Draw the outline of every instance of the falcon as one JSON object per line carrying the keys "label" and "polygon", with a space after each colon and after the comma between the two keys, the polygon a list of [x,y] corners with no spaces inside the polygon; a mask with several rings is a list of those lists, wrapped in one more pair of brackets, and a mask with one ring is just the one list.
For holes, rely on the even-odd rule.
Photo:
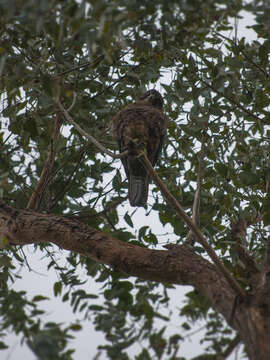
{"label": "falcon", "polygon": [[128,149],[128,153],[125,157],[121,158],[129,184],[128,194],[129,200],[131,206],[145,206],[148,196],[149,178],[149,174],[138,158],[138,149],[145,152],[153,167],[155,166],[161,151],[168,123],[168,117],[162,112],[163,103],[163,99],[160,93],[153,89],[146,92],[133,103],[128,105],[122,110],[116,114],[112,120],[112,129],[113,135],[118,143],[120,153]]}

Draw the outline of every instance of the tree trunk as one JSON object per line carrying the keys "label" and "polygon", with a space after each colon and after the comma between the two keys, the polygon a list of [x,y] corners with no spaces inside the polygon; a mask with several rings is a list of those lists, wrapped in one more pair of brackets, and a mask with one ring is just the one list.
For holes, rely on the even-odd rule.
{"label": "tree trunk", "polygon": [[[246,346],[247,352],[250,360],[270,360],[270,316],[269,291],[267,295],[264,290],[262,294],[258,288],[257,291],[254,295],[250,296],[249,301],[243,307],[241,311],[242,312],[241,316],[242,322],[239,326],[239,333],[242,338],[243,342]],[[234,328],[238,329],[238,326]]]}
{"label": "tree trunk", "polygon": [[51,242],[64,249],[77,252],[100,263],[108,264],[120,272],[143,279],[180,285],[191,285],[207,297],[215,308],[238,333],[246,348],[250,360],[270,360],[270,307],[269,284],[270,280],[269,271],[264,271],[260,277],[257,288],[245,299],[238,299],[228,282],[215,266],[201,256],[195,253],[190,245],[174,245],[168,246],[168,250],[152,250],[120,241],[106,233],[96,230],[80,222],[78,218],[48,214],[42,214],[27,210],[19,210],[0,202],[0,235],[8,240],[10,245],[21,245],[44,242]]}

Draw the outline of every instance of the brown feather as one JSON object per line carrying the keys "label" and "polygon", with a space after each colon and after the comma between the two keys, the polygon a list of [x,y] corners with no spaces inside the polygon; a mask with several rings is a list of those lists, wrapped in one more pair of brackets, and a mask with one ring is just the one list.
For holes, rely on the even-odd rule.
{"label": "brown feather", "polygon": [[[144,100],[139,100],[132,104],[127,105],[124,109],[117,113],[112,120],[112,127],[113,135],[118,142],[120,153],[128,149],[129,153],[126,157],[122,158],[122,162],[129,181],[129,198],[131,206],[143,206],[147,203],[149,180],[149,175],[137,157],[136,144],[147,151],[147,155],[153,166],[156,164],[161,150],[168,123],[168,118],[159,107],[153,106],[151,102],[146,99]],[[147,93],[155,92],[161,97],[154,89]]]}

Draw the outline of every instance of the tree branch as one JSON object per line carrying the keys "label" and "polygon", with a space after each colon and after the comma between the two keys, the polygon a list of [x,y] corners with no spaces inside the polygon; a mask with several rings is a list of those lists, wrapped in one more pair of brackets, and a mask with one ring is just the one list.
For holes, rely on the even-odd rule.
{"label": "tree branch", "polygon": [[237,221],[231,224],[231,238],[234,243],[233,247],[234,246],[239,258],[243,263],[245,266],[247,271],[253,274],[258,274],[259,270],[256,263],[250,255],[246,247],[245,240],[246,236],[246,232],[248,224],[246,220],[240,217]]}
{"label": "tree branch", "polygon": [[270,75],[261,67],[248,56],[243,49],[238,45],[236,41],[216,31],[212,31],[216,34],[227,41],[228,41],[234,45],[237,49],[239,51],[243,54],[247,61],[248,61],[255,67],[266,77],[270,77]]}
{"label": "tree branch", "polygon": [[71,182],[76,178],[77,172],[78,169],[81,163],[86,152],[85,147],[79,152],[79,158],[76,165],[70,173],[68,178],[67,178],[65,182],[61,188],[61,191],[60,191],[56,194],[52,200],[50,205],[47,210],[49,211],[47,212],[51,212],[52,210],[56,205],[59,200],[63,198],[66,193],[71,186]]}
{"label": "tree branch", "polygon": [[266,240],[265,249],[264,260],[262,266],[259,280],[257,284],[257,290],[256,294],[260,302],[264,304],[268,304],[269,307],[270,305],[269,295],[270,291],[270,235]]}
{"label": "tree branch", "polygon": [[253,118],[257,121],[267,123],[265,124],[269,124],[269,122],[264,119],[259,117],[249,110],[244,106],[236,101],[234,98],[228,96],[221,92],[217,89],[211,84],[204,80],[202,77],[198,77],[201,82],[217,94],[223,97],[243,111],[243,112],[247,114]]}
{"label": "tree branch", "polygon": [[101,211],[93,214],[88,210],[83,210],[76,213],[72,213],[71,215],[68,214],[64,216],[68,216],[66,217],[75,216],[79,218],[77,219],[83,219],[85,218],[89,219],[98,217],[102,216],[101,217],[108,213],[126,200],[127,200],[127,195],[126,197],[122,198],[119,200],[112,203],[106,207]]}
{"label": "tree branch", "polygon": [[230,286],[211,263],[197,254],[187,245],[178,246],[177,251],[165,250],[154,250],[127,243],[114,238],[109,234],[90,227],[75,218],[59,215],[38,213],[27,210],[19,210],[0,202],[0,235],[7,239],[11,245],[36,244],[42,242],[51,242],[64,249],[79,253],[95,261],[112,266],[117,271],[146,280],[193,286],[206,296],[228,321],[235,295]]}
{"label": "tree branch", "polygon": [[[200,192],[202,180],[203,170],[203,165],[205,153],[205,145],[206,135],[207,134],[203,133],[201,143],[201,148],[199,156],[199,163],[197,179],[197,187],[195,193],[192,212],[192,220],[197,227],[199,227],[200,217]],[[195,244],[194,243],[196,238],[191,230],[190,230],[187,236],[186,243],[188,243],[191,245]]]}
{"label": "tree branch", "polygon": [[[269,122],[267,119],[261,118],[248,109],[243,105],[238,102],[232,97],[225,94],[217,89],[217,88],[197,74],[197,77],[202,83],[213,91],[220,96],[225,98],[226,99],[231,103],[248,115],[253,118],[257,121],[265,123],[265,124],[269,124]],[[201,54],[200,58],[205,61],[206,65],[205,56],[204,58]]]}
{"label": "tree branch", "polygon": [[55,152],[54,145],[59,135],[60,128],[61,124],[61,116],[60,111],[57,111],[54,121],[52,132],[52,139],[51,148],[49,152],[48,157],[44,165],[39,181],[36,186],[35,190],[33,192],[27,205],[27,209],[37,210],[39,208],[42,197],[47,186],[50,180],[51,175],[54,163],[56,153]]}
{"label": "tree branch", "polygon": [[220,260],[199,229],[192,220],[186,213],[182,207],[169,191],[165,185],[161,180],[158,175],[153,168],[150,162],[144,152],[141,152],[138,157],[142,162],[151,177],[160,190],[170,206],[174,209],[179,217],[184,220],[184,221],[195,235],[198,241],[203,247],[206,251],[209,256],[219,270],[224,276],[232,288],[241,298],[245,298],[246,296],[245,292]]}
{"label": "tree branch", "polygon": [[74,67],[70,69],[63,71],[63,72],[56,75],[53,77],[56,78],[61,77],[66,74],[76,70],[81,69],[85,67],[89,67],[94,68],[104,59],[104,55],[101,55],[94,60],[95,61],[85,63]]}
{"label": "tree branch", "polygon": [[235,349],[239,344],[241,341],[241,339],[239,335],[238,335],[233,339],[232,339],[231,343],[230,343],[225,351],[224,350],[223,356],[224,360],[228,358]]}
{"label": "tree branch", "polygon": [[270,235],[267,239],[265,254],[265,256],[264,263],[265,265],[269,270],[270,266]]}
{"label": "tree branch", "polygon": [[112,152],[108,150],[102,145],[92,136],[83,130],[73,119],[68,112],[62,105],[58,99],[57,98],[56,102],[59,108],[62,112],[64,115],[66,120],[73,125],[80,134],[85,137],[92,143],[102,152],[112,157],[113,158],[121,158],[127,155],[129,151],[125,151],[119,154],[115,154]]}

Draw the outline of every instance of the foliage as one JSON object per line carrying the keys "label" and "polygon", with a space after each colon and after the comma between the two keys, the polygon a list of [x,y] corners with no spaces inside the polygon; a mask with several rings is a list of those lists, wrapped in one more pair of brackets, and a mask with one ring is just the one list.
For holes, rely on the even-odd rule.
{"label": "foliage", "polygon": [[[58,213],[86,213],[85,222],[91,226],[110,232],[123,241],[137,241],[146,246],[155,246],[162,241],[152,228],[133,221],[135,212],[128,207],[126,197],[127,185],[119,162],[102,155],[75,130],[67,126],[63,127],[61,136],[52,144],[53,121],[58,114],[54,99],[57,95],[68,109],[76,92],[76,102],[71,112],[74,120],[111,150],[117,150],[109,131],[111,116],[146,88],[154,87],[158,82],[166,100],[165,110],[170,119],[167,141],[157,171],[170,190],[186,210],[191,213],[198,172],[198,157],[203,135],[206,139],[206,148],[201,196],[201,229],[238,280],[245,283],[245,275],[232,245],[231,226],[239,217],[245,219],[251,226],[248,236],[248,249],[258,261],[262,256],[270,222],[269,184],[270,180],[269,139],[270,72],[269,65],[269,7],[264,1],[220,0],[155,0],[98,0],[67,1],[55,0],[0,0],[1,31],[0,60],[2,114],[0,139],[1,143],[0,162],[1,196],[21,208],[25,207],[39,179],[49,151],[53,147],[57,154],[52,174],[42,198],[39,211]],[[93,316],[96,329],[105,333],[107,344],[100,349],[111,359],[128,359],[128,348],[137,342],[143,344],[135,359],[176,359],[176,353],[183,338],[179,333],[168,338],[165,330],[171,314],[166,317],[162,311],[169,303],[167,286],[138,280],[134,281],[121,277],[115,272],[71,253],[64,268],[57,265],[53,248],[43,243],[40,248],[49,252],[52,260],[49,266],[59,273],[60,279],[54,286],[54,294],[71,303],[74,312],[83,312],[86,319]],[[37,302],[43,300],[39,295],[28,301],[26,292],[15,292],[11,287],[18,264],[26,264],[19,250],[2,249],[0,261],[2,271],[0,292],[1,336],[9,329],[27,339],[29,345],[39,359],[72,359],[72,351],[66,349],[71,331],[78,329],[57,324],[43,324],[42,311],[38,309]],[[187,297],[187,305],[180,311],[186,319],[182,328],[190,328],[196,320],[205,319],[209,331],[204,338],[212,344],[204,352],[214,357],[222,354],[231,336],[230,331],[204,298],[193,291]],[[184,241],[188,230],[164,202],[154,185],[146,215],[157,213],[162,225],[169,224],[179,242]],[[77,272],[78,267],[85,268],[89,276],[104,284],[103,303],[94,302],[97,294],[88,293],[82,288],[83,282]],[[238,37],[232,23],[248,13],[254,14],[254,25],[250,26],[257,38],[252,41]],[[156,319],[162,319],[165,325],[161,329],[157,328]],[[51,354],[45,353],[49,343]],[[225,326],[218,336],[214,334]]]}

